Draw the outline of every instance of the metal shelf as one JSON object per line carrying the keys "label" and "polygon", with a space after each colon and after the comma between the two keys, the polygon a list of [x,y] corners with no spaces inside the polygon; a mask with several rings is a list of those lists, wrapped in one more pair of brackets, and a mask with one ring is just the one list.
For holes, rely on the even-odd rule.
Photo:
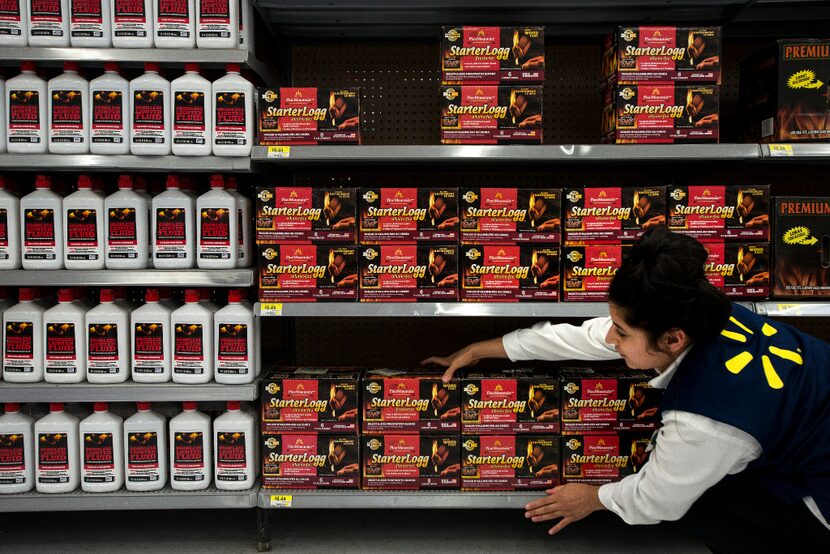
{"label": "metal shelf", "polygon": [[777,317],[830,317],[830,302],[811,302],[789,301],[783,299],[775,301],[759,302],[755,304],[756,313],[763,315]]}
{"label": "metal shelf", "polygon": [[830,144],[824,143],[788,143],[784,144],[761,144],[762,155],[765,160],[774,160],[780,162],[791,161],[795,162],[814,161],[818,161],[830,163]]}
{"label": "metal shelf", "polygon": [[[537,499],[544,495],[544,491],[518,492],[511,491],[499,492],[422,491],[375,491],[353,490],[334,491],[318,490],[311,491],[299,490],[282,490],[261,488],[258,498],[258,508],[333,509],[521,509],[530,501]],[[272,496],[280,497],[272,505]]]}
{"label": "metal shelf", "polygon": [[115,384],[100,384],[80,383],[76,384],[26,383],[0,383],[0,402],[89,402],[93,401],[120,402],[129,402],[150,401],[157,402],[180,401],[226,401],[230,400],[253,401],[259,397],[259,381],[255,379],[254,383],[243,385],[226,385],[214,383],[199,385],[191,385],[170,383],[145,384],[130,382]]}
{"label": "metal shelf", "polygon": [[254,314],[263,317],[454,317],[522,317],[579,318],[608,316],[608,308],[606,303],[540,303],[383,303],[257,303],[254,308]]}
{"label": "metal shelf", "polygon": [[214,172],[223,173],[251,171],[251,160],[247,157],[229,157],[207,156],[198,157],[172,156],[95,155],[29,154],[0,154],[0,169],[7,171],[36,171],[127,172]]}
{"label": "metal shelf", "polygon": [[254,269],[214,270],[162,270],[148,269],[144,270],[10,270],[0,271],[0,283],[4,286],[134,286],[146,287],[151,286],[194,287],[210,286],[217,287],[247,287],[253,285]]}

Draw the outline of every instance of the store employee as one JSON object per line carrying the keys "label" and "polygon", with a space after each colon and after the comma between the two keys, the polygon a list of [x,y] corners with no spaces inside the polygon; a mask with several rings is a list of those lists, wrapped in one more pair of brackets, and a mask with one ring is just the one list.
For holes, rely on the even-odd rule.
{"label": "store employee", "polygon": [[526,516],[536,522],[560,520],[550,531],[551,535],[597,510],[609,509],[630,524],[653,524],[663,520],[683,520],[715,552],[830,552],[830,345],[780,322],[762,317],[730,301],[707,281],[703,271],[708,252],[694,239],[657,229],[649,231],[631,250],[611,284],[609,292],[610,317],[587,320],[581,327],[543,323],[490,340],[472,344],[447,357],[432,357],[424,362],[446,366],[445,381],[458,369],[490,357],[514,360],[623,360],[632,369],[656,368],[659,374],[650,384],[665,389],[661,409],[662,424],[648,462],[636,473],[618,482],[598,487],[572,483],[546,491],[547,495],[526,505]]}

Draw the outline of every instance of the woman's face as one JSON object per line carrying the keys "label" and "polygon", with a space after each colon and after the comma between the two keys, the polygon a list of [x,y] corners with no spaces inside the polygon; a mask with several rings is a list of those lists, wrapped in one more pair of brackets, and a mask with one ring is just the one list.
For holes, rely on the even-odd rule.
{"label": "woman's face", "polygon": [[656,369],[662,372],[673,362],[676,356],[656,350],[650,343],[649,337],[644,330],[629,326],[622,317],[621,310],[614,304],[609,302],[609,309],[611,317],[613,323],[606,337],[606,342],[613,345],[630,369]]}

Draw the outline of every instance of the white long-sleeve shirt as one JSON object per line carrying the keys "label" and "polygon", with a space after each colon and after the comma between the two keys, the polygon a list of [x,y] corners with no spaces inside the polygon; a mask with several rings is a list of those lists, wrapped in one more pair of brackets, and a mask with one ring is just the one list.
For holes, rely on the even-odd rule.
{"label": "white long-sleeve shirt", "polygon": [[[655,447],[648,461],[639,472],[614,483],[604,485],[599,488],[599,499],[604,506],[630,524],[655,524],[661,521],[680,519],[702,494],[725,477],[743,471],[749,463],[761,456],[762,448],[756,439],[742,430],[701,415],[678,410],[662,412],[662,424]],[[577,360],[596,361],[621,359],[613,346],[604,340],[613,322],[610,317],[588,319],[580,326],[545,322],[509,333],[502,338],[504,348],[511,361],[546,360],[550,361]],[[653,387],[666,389],[687,350],[673,364],[650,382]],[[823,517],[812,498],[808,497],[803,500],[812,513],[830,530],[830,525]]]}

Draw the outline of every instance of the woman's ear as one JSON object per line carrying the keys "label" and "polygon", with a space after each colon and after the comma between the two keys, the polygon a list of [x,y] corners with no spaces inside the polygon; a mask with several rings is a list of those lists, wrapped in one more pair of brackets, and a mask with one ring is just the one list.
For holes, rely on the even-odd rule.
{"label": "woman's ear", "polygon": [[685,350],[691,343],[690,339],[683,329],[675,328],[666,331],[660,338],[659,343],[662,351],[673,354],[678,354]]}

